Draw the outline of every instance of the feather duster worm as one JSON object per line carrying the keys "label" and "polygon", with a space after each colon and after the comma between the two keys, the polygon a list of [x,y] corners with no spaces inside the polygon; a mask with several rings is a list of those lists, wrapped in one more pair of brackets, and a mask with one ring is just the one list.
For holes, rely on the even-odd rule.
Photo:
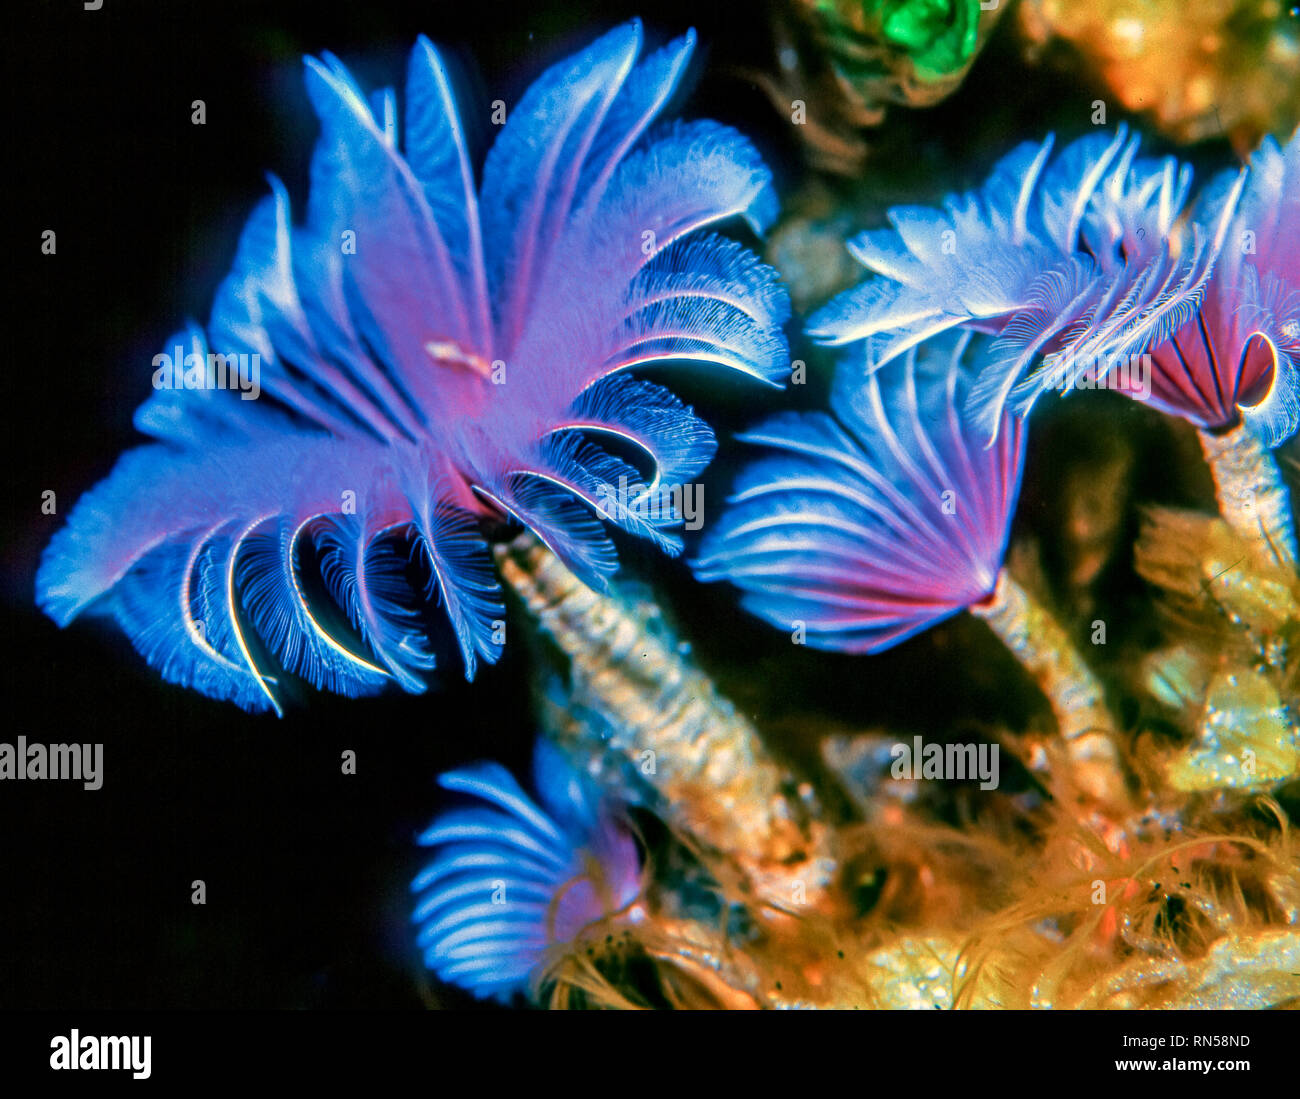
{"label": "feather duster worm", "polygon": [[827,345],[845,345],[869,339],[867,362],[876,370],[931,335],[960,326],[997,335],[967,396],[970,413],[992,437],[1006,408],[1023,415],[1044,392],[1107,379],[1117,364],[1173,331],[1193,312],[1221,250],[1245,180],[1239,178],[1226,189],[1208,224],[1178,222],[1191,184],[1191,170],[1172,159],[1138,159],[1139,140],[1121,126],[1115,134],[1081,138],[1052,158],[1054,139],[1022,145],[1000,161],[980,191],[947,197],[942,208],[898,207],[888,213],[893,228],[867,231],[849,244],[850,252],[877,277],[837,297],[810,320],[809,333]]}
{"label": "feather duster worm", "polygon": [[1284,564],[1298,559],[1288,494],[1267,448],[1290,437],[1300,420],[1300,266],[1290,242],[1300,238],[1300,136],[1283,148],[1266,138],[1247,169],[1218,176],[1190,210],[1184,211],[1193,178],[1189,165],[1137,157],[1138,143],[1121,126],[1113,137],[1092,136],[1076,141],[1053,160],[1051,136],[1038,146],[1024,144],[1001,161],[978,193],[949,197],[940,210],[906,206],[889,211],[892,229],[866,231],[848,247],[878,277],[838,297],[811,319],[810,333],[830,345],[869,340],[868,361],[874,370],[931,334],[960,326],[998,335],[968,396],[970,413],[992,436],[1006,407],[1024,415],[1045,391],[1109,386],[1140,397],[1199,426],[1225,520]]}
{"label": "feather duster worm", "polygon": [[1001,569],[1023,465],[1024,425],[1005,415],[993,447],[961,414],[970,378],[962,361],[972,337],[958,333],[906,352],[901,369],[862,378],[858,364],[846,361],[837,373],[832,405],[836,414],[784,415],[742,435],[743,439],[783,452],[744,471],[722,519],[710,529],[694,568],[702,580],[728,580],[743,589],[746,609],[777,626],[805,630],[808,645],[849,652],[880,652],[966,608],[985,620],[1038,682],[1053,706],[1082,790],[1101,801],[1118,805],[1125,797],[1113,727],[1100,687],[1059,626]]}
{"label": "feather duster worm", "polygon": [[[417,611],[437,593],[471,677],[479,660],[495,661],[503,603],[481,522],[505,518],[531,528],[584,582],[600,586],[617,562],[598,515],[673,552],[677,515],[601,492],[602,486],[644,480],[635,468],[597,444],[609,436],[644,454],[653,471],[647,491],[688,480],[708,462],[715,446],[709,428],[667,391],[625,372],[660,359],[695,359],[773,382],[789,357],[781,330],[789,306],[772,273],[740,245],[697,230],[736,215],[760,231],[776,213],[769,174],[750,144],[730,129],[705,120],[650,128],[673,92],[694,48],[691,34],[638,61],[643,33],[634,21],[551,68],[528,90],[493,143],[477,186],[446,68],[424,38],[411,56],[401,146],[391,90],[367,100],[337,58],[307,59],[307,87],[321,122],[305,224],[294,227],[282,185],[253,213],[205,333],[194,327],[172,342],[195,388],[160,388],[137,412],[135,425],[158,441],[125,454],[109,478],[86,495],[46,551],[36,584],[39,604],[61,626],[90,609],[111,615],[164,678],[253,710],[275,708],[280,668],[321,688],[352,695],[374,692],[391,680],[418,692],[434,655]],[[206,383],[236,354],[260,366],[260,400],[241,400]],[[329,597],[313,597],[303,572],[308,554],[316,560]],[[408,585],[409,553],[428,580],[423,593]]]}
{"label": "feather duster worm", "polygon": [[[1228,229],[1228,240],[1194,316],[1152,348],[1151,401],[1158,408],[1188,420],[1200,429],[1201,444],[1214,476],[1221,514],[1234,530],[1277,562],[1294,568],[1299,556],[1288,491],[1269,449],[1287,440],[1300,424],[1300,254],[1300,132],[1282,149],[1269,137],[1251,158],[1246,186]],[[1204,218],[1216,218],[1230,204],[1233,185],[1227,173],[1209,186],[1199,202]]]}
{"label": "feather duster worm", "polygon": [[420,899],[413,915],[426,964],[441,979],[482,996],[508,1000],[544,973],[550,954],[571,948],[583,929],[631,906],[640,892],[640,862],[635,839],[616,813],[566,761],[555,747],[539,739],[535,753],[534,784],[542,804],[538,805],[500,764],[481,763],[441,775],[438,781],[444,789],[476,797],[492,806],[450,810],[440,815],[418,840],[421,845],[437,849],[436,857],[411,884]]}

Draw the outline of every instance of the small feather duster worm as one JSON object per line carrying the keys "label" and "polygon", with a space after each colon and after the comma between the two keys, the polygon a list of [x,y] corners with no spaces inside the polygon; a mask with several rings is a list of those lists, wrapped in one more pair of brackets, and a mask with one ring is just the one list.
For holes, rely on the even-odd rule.
{"label": "small feather duster worm", "polygon": [[482,763],[441,775],[439,782],[445,789],[474,796],[493,806],[450,810],[438,817],[418,841],[438,853],[412,884],[420,899],[413,916],[426,963],[440,978],[479,995],[508,1000],[544,972],[549,950],[571,945],[584,927],[629,907],[640,893],[640,862],[635,839],[585,778],[570,766],[557,748],[539,739],[535,753],[534,783],[543,805],[539,806],[498,763]]}
{"label": "small feather duster worm", "polygon": [[[638,61],[643,31],[634,21],[546,71],[511,111],[476,184],[446,68],[424,38],[411,56],[401,143],[390,89],[367,100],[337,58],[307,59],[307,87],[321,123],[305,225],[292,225],[288,196],[279,182],[248,222],[232,271],[218,292],[206,334],[194,327],[171,341],[197,388],[160,388],[137,412],[135,426],[158,441],[125,454],[109,477],[82,499],[45,554],[36,584],[40,605],[61,626],[89,610],[111,615],[164,678],[250,709],[279,708],[279,671],[346,695],[372,693],[391,680],[418,692],[434,656],[419,604],[436,596],[454,630],[468,675],[500,651],[493,634],[504,607],[481,523],[506,518],[529,528],[585,581],[599,587],[617,564],[599,515],[674,552],[677,517],[602,490],[605,485],[675,484],[698,474],[715,450],[710,429],[667,391],[625,372],[659,359],[697,359],[773,382],[789,358],[781,331],[789,306],[771,272],[738,244],[697,230],[738,215],[760,232],[776,213],[769,174],[752,148],[735,131],[705,120],[650,128],[672,94],[693,51],[691,34]],[[240,354],[259,365],[261,398],[250,401],[211,386],[219,365]],[[646,455],[650,478],[597,444],[610,436]],[[303,570],[310,557],[328,594],[315,596]],[[426,591],[411,589],[411,555]]]}
{"label": "small feather duster worm", "polygon": [[1024,427],[1008,415],[992,448],[960,412],[971,378],[963,363],[971,334],[948,334],[905,353],[902,367],[863,377],[856,364],[847,361],[838,369],[832,401],[835,414],[783,414],[745,433],[742,440],[782,452],[749,466],[742,474],[723,517],[710,528],[695,569],[702,580],[727,579],[742,588],[745,608],[783,629],[802,621],[814,648],[877,653],[988,597],[996,587],[1019,489],[1024,449]]}

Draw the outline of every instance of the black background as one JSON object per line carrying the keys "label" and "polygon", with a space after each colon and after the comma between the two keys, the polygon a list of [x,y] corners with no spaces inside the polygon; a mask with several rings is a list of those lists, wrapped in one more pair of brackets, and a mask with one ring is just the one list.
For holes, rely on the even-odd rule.
{"label": "black background", "polygon": [[[631,14],[643,15],[653,42],[695,25],[703,42],[684,112],[741,124],[773,163],[783,195],[798,182],[799,151],[759,91],[733,70],[771,62],[760,7],[731,2],[508,3],[136,3],[108,0],[94,13],[75,3],[22,3],[7,8],[7,272],[3,583],[6,644],[2,740],[103,742],[105,787],[91,794],[74,783],[5,783],[0,789],[0,1007],[408,1007],[471,1004],[457,992],[429,988],[410,942],[407,885],[420,860],[412,839],[440,803],[432,778],[447,767],[485,756],[519,769],[532,749],[527,650],[521,645],[467,686],[452,665],[439,691],[353,702],[316,694],[276,721],[162,683],[113,628],[88,620],[60,632],[33,608],[33,575],[41,549],[79,494],[106,475],[120,452],[138,441],[129,420],[148,393],[151,358],[187,317],[204,321],[246,215],[266,190],[264,172],[280,174],[301,212],[315,126],[301,82],[301,55],[332,49],[368,87],[403,82],[407,52],[421,31],[453,52],[484,121],[489,100],[512,102],[544,67]],[[845,721],[867,712],[921,729],[955,712],[997,711],[1017,673],[1002,656],[986,671],[929,672],[945,647],[973,645],[978,627],[958,622],[872,663],[796,651],[781,636],[737,615],[729,593],[692,584],[680,562],[659,561],[623,541],[630,573],[656,581],[705,662],[751,710],[830,707]],[[1038,137],[1049,123],[1082,131],[1093,92],[1024,68],[999,37],[956,97],[934,112],[892,112],[877,165],[933,195],[953,180],[975,181],[1012,138]],[[725,433],[776,401],[769,396],[684,376],[672,383]],[[1203,499],[1207,485],[1174,483],[1155,461],[1144,466],[1148,498]],[[1058,457],[1032,453],[1026,501],[1045,495]],[[760,670],[780,663],[783,687],[779,700],[763,699]],[[1145,411],[1137,411],[1157,450],[1168,442]],[[60,516],[41,515],[41,492],[56,491]],[[340,774],[342,750],[358,752],[357,776]],[[40,254],[42,230],[57,231],[57,255]],[[192,100],[206,101],[207,125],[191,125]],[[190,904],[192,880],[206,882],[207,905]],[[709,481],[710,500],[721,500],[724,483]],[[1038,521],[1030,503],[1019,523]]]}

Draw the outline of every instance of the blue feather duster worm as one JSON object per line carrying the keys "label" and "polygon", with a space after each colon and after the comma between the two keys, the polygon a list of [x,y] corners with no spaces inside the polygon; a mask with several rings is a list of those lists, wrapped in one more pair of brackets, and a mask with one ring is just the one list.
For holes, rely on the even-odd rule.
{"label": "blue feather duster worm", "polygon": [[940,209],[901,206],[888,212],[892,228],[866,231],[848,245],[855,257],[877,277],[837,297],[810,320],[809,332],[831,346],[867,341],[868,368],[877,369],[926,338],[958,326],[997,335],[968,397],[970,414],[992,436],[1006,408],[1023,415],[1047,389],[1071,390],[1090,371],[1105,375],[1113,366],[1159,342],[1194,315],[1224,242],[1245,181],[1240,176],[1225,185],[1214,208],[1198,208],[1198,218],[1180,220],[1191,183],[1191,169],[1173,160],[1138,157],[1139,140],[1121,127],[1112,135],[1094,135],[1075,141],[1053,158],[1053,138],[1020,146],[1001,160],[978,192],[949,196]]}
{"label": "blue feather duster worm", "polygon": [[1201,222],[1215,222],[1230,213],[1225,245],[1198,309],[1161,342],[1153,342],[1151,403],[1163,411],[1186,419],[1199,427],[1216,431],[1244,421],[1268,448],[1278,446],[1293,434],[1300,423],[1300,130],[1283,146],[1266,137],[1250,160],[1236,207],[1238,172],[1222,172],[1198,197],[1195,217]]}
{"label": "blue feather duster worm", "polygon": [[1027,422],[1004,408],[990,436],[965,413],[972,393],[998,346],[994,337],[949,330],[903,352],[901,364],[873,374],[862,360],[862,344],[848,353],[837,370],[831,401],[832,414],[780,416],[741,437],[780,452],[745,469],[721,519],[711,527],[694,568],[702,581],[727,580],[742,589],[745,608],[814,648],[860,653],[881,652],[965,609],[984,620],[1040,687],[1052,708],[1071,772],[1067,785],[1090,805],[1122,806],[1127,795],[1114,726],[1101,684],[1076,651],[1067,633],[1003,568],[1023,470]]}
{"label": "blue feather duster worm", "polygon": [[802,623],[812,647],[854,652],[879,652],[994,594],[1019,491],[1024,449],[1024,424],[1006,414],[993,446],[961,413],[971,382],[971,359],[988,350],[989,339],[948,332],[904,353],[901,367],[865,376],[860,363],[848,358],[837,371],[831,406],[834,414],[782,414],[740,436],[780,453],[752,464],[742,473],[724,515],[710,527],[694,569],[702,581],[729,580],[745,591],[744,604],[755,615],[787,631]]}
{"label": "blue feather duster worm", "polygon": [[[321,123],[304,225],[292,224],[288,195],[278,180],[250,219],[205,331],[193,326],[173,339],[175,370],[156,359],[155,394],[137,411],[136,426],[158,441],[125,454],[107,479],[84,496],[45,553],[36,585],[40,605],[61,626],[89,610],[111,615],[164,678],[253,710],[275,708],[280,669],[328,690],[356,696],[392,681],[418,692],[433,658],[420,603],[436,597],[454,630],[468,675],[499,654],[493,635],[504,606],[481,523],[506,518],[529,528],[587,582],[600,587],[617,564],[600,516],[675,552],[680,516],[601,491],[624,478],[648,491],[694,477],[713,456],[713,433],[668,391],[625,372],[660,359],[696,359],[774,383],[786,364],[787,299],[769,270],[738,244],[699,230],[738,215],[760,232],[776,214],[769,174],[750,144],[727,127],[706,121],[654,125],[690,60],[693,34],[641,59],[642,27],[634,21],[546,71],[510,112],[476,183],[446,69],[433,45],[421,38],[411,57],[401,138],[392,91],[366,98],[337,58],[307,59],[307,88]],[[257,384],[236,395],[216,382],[237,360]],[[646,458],[649,477],[599,445],[612,437]],[[328,596],[316,595],[303,570],[310,558]],[[428,582],[424,592],[411,589],[411,554]]]}
{"label": "blue feather duster worm", "polygon": [[413,916],[426,963],[441,979],[482,996],[510,1000],[544,970],[549,950],[572,944],[583,928],[632,904],[640,892],[640,862],[635,839],[590,784],[568,764],[559,750],[544,740],[537,741],[533,779],[542,804],[538,805],[500,764],[481,763],[441,775],[438,782],[446,789],[476,797],[492,806],[450,810],[439,816],[420,838],[420,844],[437,849],[435,858],[411,885],[419,898]]}

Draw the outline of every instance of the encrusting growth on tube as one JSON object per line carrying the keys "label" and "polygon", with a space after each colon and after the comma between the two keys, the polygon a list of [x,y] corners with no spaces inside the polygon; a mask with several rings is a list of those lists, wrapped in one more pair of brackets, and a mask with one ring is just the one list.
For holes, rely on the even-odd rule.
{"label": "encrusting growth on tube", "polygon": [[1126,798],[1114,721],[1106,706],[1102,686],[1056,620],[1003,569],[991,599],[969,607],[972,614],[984,620],[1035,681],[1051,705],[1071,763],[1071,776],[1078,789],[1104,805],[1119,807]]}
{"label": "encrusting growth on tube", "polygon": [[526,535],[496,552],[501,575],[534,615],[540,627],[569,658],[571,690],[594,710],[617,717],[610,738],[593,747],[639,762],[646,751],[655,753],[653,773],[644,775],[661,797],[666,818],[741,867],[759,898],[779,910],[815,903],[829,885],[832,869],[827,827],[817,819],[814,805],[792,796],[797,781],[770,755],[757,730],[674,645],[645,631],[643,623],[614,597],[602,596],[588,588],[536,539]]}
{"label": "encrusting growth on tube", "polygon": [[1198,433],[1202,448],[1214,478],[1220,513],[1225,521],[1247,544],[1257,548],[1267,559],[1294,570],[1300,555],[1297,551],[1296,534],[1289,493],[1273,455],[1247,425],[1239,425],[1218,435],[1202,429]]}

